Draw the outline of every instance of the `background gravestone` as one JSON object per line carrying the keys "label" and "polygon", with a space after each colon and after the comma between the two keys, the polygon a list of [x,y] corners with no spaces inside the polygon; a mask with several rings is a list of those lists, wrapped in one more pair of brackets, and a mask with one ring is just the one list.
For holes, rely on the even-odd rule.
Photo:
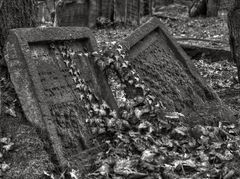
{"label": "background gravestone", "polygon": [[76,26],[83,27],[81,26],[89,27],[93,27],[96,25],[97,11],[97,1],[93,0],[81,0],[79,1],[75,1],[71,2],[67,1],[59,1],[59,3],[57,3],[56,10],[56,25],[59,26]]}
{"label": "background gravestone", "polygon": [[43,1],[38,1],[37,4],[38,2],[37,7],[38,7],[37,10],[37,22],[40,24],[42,24],[46,22],[50,22],[52,21],[51,18],[50,12],[48,10],[46,3]]}
{"label": "background gravestone", "polygon": [[98,0],[97,2],[98,16],[100,17],[104,17],[108,19],[109,19],[113,18],[110,16],[112,16],[113,8],[113,0]]}
{"label": "background gravestone", "polygon": [[161,101],[168,111],[175,111],[180,112],[188,116],[195,116],[198,120],[226,119],[232,115],[232,111],[225,108],[218,96],[206,83],[200,76],[193,64],[185,53],[170,36],[167,31],[157,18],[153,18],[133,32],[131,35],[122,41],[122,45],[128,50],[128,59],[132,65],[157,97]]}
{"label": "background gravestone", "polygon": [[[74,82],[69,70],[64,63],[63,58],[58,50],[52,51],[51,44],[58,46],[66,41],[74,52],[92,52],[96,50],[96,43],[94,37],[88,28],[41,28],[15,29],[11,31],[6,44],[6,51],[5,56],[12,81],[26,117],[31,123],[39,128],[43,131],[47,131],[51,143],[59,164],[63,167],[70,163],[69,165],[78,169],[83,167],[83,157],[85,157],[85,161],[89,161],[86,154],[89,150],[89,157],[92,157],[95,150],[98,150],[98,143],[93,139],[89,129],[85,122],[87,116],[87,112],[77,90]],[[113,110],[117,108],[115,101],[104,77],[100,70],[96,69],[91,58],[84,57],[80,59],[75,57],[76,68],[79,69],[81,78],[85,79],[88,84],[98,96],[105,100]],[[80,153],[84,151],[84,155]]]}
{"label": "background gravestone", "polygon": [[66,3],[58,4],[56,9],[57,19],[57,25],[60,26],[88,26],[88,9],[87,11],[89,4],[85,1],[81,2],[83,3],[76,3],[74,2],[70,3]]}
{"label": "background gravestone", "polygon": [[143,14],[143,4],[139,2],[141,1],[136,0],[124,1],[120,0],[116,0],[115,5],[115,21],[120,22],[125,22],[125,24],[133,24],[135,25],[140,24],[140,16],[144,15]]}

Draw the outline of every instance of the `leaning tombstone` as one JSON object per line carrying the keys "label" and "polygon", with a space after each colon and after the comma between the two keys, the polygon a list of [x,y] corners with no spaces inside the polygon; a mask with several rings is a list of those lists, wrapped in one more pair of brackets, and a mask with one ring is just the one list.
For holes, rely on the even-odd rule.
{"label": "leaning tombstone", "polygon": [[173,39],[167,31],[162,23],[156,18],[151,18],[150,20],[138,28],[129,36],[122,41],[121,44],[126,50],[128,54],[128,58],[127,59],[140,76],[145,82],[156,97],[160,100],[167,111],[174,111],[182,113],[187,117],[192,118],[194,115],[198,120],[191,122],[196,122],[208,120],[212,121],[222,119],[228,119],[233,116],[233,112],[223,105],[219,97],[207,83],[201,77],[196,68],[190,59],[177,43]]}
{"label": "leaning tombstone", "polygon": [[[70,27],[66,28],[24,28],[11,30],[6,45],[5,56],[10,76],[26,117],[31,123],[42,131],[46,131],[52,145],[52,149],[59,164],[63,168],[68,166],[83,173],[86,169],[83,165],[92,165],[89,162],[93,161],[95,155],[103,148],[93,136],[86,122],[87,114],[86,105],[82,95],[79,91],[75,82],[83,79],[91,88],[96,95],[107,103],[112,108],[117,108],[114,98],[101,71],[97,69],[92,58],[86,53],[96,51],[97,46],[94,36],[88,28]],[[62,49],[67,46],[72,49],[71,54],[76,54],[71,57],[71,68],[69,65],[70,61],[66,61],[69,56],[64,55]],[[74,78],[73,73],[78,75],[79,79]],[[87,55],[79,57],[83,54]]]}

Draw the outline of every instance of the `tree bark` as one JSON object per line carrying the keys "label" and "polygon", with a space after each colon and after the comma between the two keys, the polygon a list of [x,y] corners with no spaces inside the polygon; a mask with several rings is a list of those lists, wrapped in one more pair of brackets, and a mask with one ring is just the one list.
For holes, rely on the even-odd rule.
{"label": "tree bark", "polygon": [[1,0],[0,15],[0,59],[2,59],[2,55],[4,43],[8,34],[8,30],[13,28],[24,27],[31,27],[36,25],[35,20],[36,20],[34,4],[34,0],[3,0],[2,2]]}
{"label": "tree bark", "polygon": [[239,22],[240,14],[240,2],[239,0],[235,0],[235,3],[232,9],[229,11],[228,15],[228,19],[229,37],[229,41],[231,52],[232,58],[233,60],[236,64],[238,71],[238,80],[240,84],[240,20]]}

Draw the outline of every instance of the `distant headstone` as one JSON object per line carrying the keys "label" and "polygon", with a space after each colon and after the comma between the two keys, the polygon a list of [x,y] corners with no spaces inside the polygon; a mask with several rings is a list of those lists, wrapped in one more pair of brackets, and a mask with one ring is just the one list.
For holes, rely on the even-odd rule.
{"label": "distant headstone", "polygon": [[143,12],[143,8],[141,8],[141,3],[137,0],[124,1],[120,0],[116,0],[115,5],[115,21],[120,22],[124,22],[128,24],[132,24],[136,25],[139,24],[140,20],[140,13]]}
{"label": "distant headstone", "polygon": [[[87,151],[90,152],[89,157],[93,157],[93,151],[98,151],[98,145],[94,140],[88,127],[85,122],[87,116],[87,112],[82,101],[73,79],[69,71],[63,60],[59,49],[52,50],[52,45],[57,47],[66,42],[75,52],[92,52],[96,50],[96,42],[93,35],[88,28],[68,27],[70,28],[27,28],[11,30],[6,44],[5,57],[11,78],[18,96],[22,105],[23,110],[28,120],[43,131],[47,131],[58,161],[62,167],[68,164],[79,169],[82,167],[82,162],[88,161]],[[74,59],[80,75],[91,87],[97,95],[106,101],[112,108],[116,108],[116,103],[101,71],[94,66],[93,59],[85,57]]]}
{"label": "distant headstone", "polygon": [[152,12],[150,7],[152,7],[152,0],[141,1],[137,0],[115,0],[114,7],[114,21],[119,22],[123,22],[126,24],[135,25],[139,25],[141,17],[150,15],[151,17]]}
{"label": "distant headstone", "polygon": [[97,2],[94,0],[86,1],[88,0],[79,0],[75,1],[59,1],[59,3],[57,3],[56,10],[56,25],[59,26],[70,26],[89,27],[93,27],[96,25],[97,11]]}
{"label": "distant headstone", "polygon": [[60,26],[87,26],[88,24],[88,10],[85,9],[88,9],[88,5],[86,2],[80,3],[70,2],[72,3],[65,3],[63,2],[62,4],[58,4],[56,8],[57,21],[57,25]]}
{"label": "distant headstone", "polygon": [[38,13],[37,17],[38,17],[37,21],[40,23],[41,23],[45,22],[46,18],[45,16],[46,12],[45,13],[46,9],[46,4],[45,6],[44,2],[39,2],[38,5],[38,10],[37,15]]}
{"label": "distant headstone", "polygon": [[223,10],[229,10],[233,7],[235,0],[220,0],[220,9]]}
{"label": "distant headstone", "polygon": [[[211,108],[213,107],[216,113],[220,115],[227,115],[232,112],[223,112],[228,110],[223,107],[221,101],[218,96],[206,83],[201,77],[197,70],[189,58],[168,33],[163,24],[160,23],[159,19],[155,18],[151,18],[148,22],[136,29],[130,36],[123,40],[121,44],[128,50],[128,60],[136,70],[152,91],[163,104],[167,110],[180,112],[186,115],[186,116],[195,115],[199,118],[209,116],[199,113],[208,111],[212,114]],[[218,117],[215,114],[211,117]]]}
{"label": "distant headstone", "polygon": [[112,14],[113,10],[113,0],[98,0],[97,2],[98,12],[98,16],[100,17],[104,17],[108,19],[111,19]]}

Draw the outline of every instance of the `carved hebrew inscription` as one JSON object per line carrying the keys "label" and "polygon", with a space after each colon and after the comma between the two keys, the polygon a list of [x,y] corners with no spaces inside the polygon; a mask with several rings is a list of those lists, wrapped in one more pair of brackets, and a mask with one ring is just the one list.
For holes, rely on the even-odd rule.
{"label": "carved hebrew inscription", "polygon": [[[37,127],[46,134],[51,144],[54,159],[56,159],[60,167],[63,169],[67,166],[77,169],[84,168],[82,156],[84,156],[87,162],[89,155],[86,154],[91,151],[90,156],[93,157],[92,148],[98,148],[99,146],[97,139],[93,137],[86,122],[88,116],[87,103],[83,97],[83,93],[77,84],[81,79],[89,86],[92,92],[98,96],[99,100],[104,99],[111,107],[117,106],[103,73],[94,64],[92,57],[87,54],[96,50],[97,45],[93,35],[88,28],[70,27],[54,28],[30,28],[12,29],[9,34],[5,52],[5,57],[12,81],[22,106],[22,108],[27,119],[32,125]],[[67,56],[65,50],[72,49],[67,52]],[[77,73],[77,77],[73,75]],[[82,155],[82,152],[86,153]]]}
{"label": "carved hebrew inscription", "polygon": [[[166,110],[181,112],[187,117],[196,116],[198,120],[195,120],[196,123],[202,120],[207,120],[212,121],[226,118],[231,119],[233,116],[234,112],[228,109],[221,101],[219,97],[200,75],[197,69],[183,50],[177,44],[168,32],[162,23],[158,19],[153,17],[147,22],[133,32],[130,36],[125,38],[121,43],[128,51],[128,57],[129,61],[140,76],[155,95],[162,103]],[[205,113],[207,117],[202,117],[202,111],[207,109]],[[212,112],[217,110],[213,110],[213,106],[217,106],[218,112]]]}
{"label": "carved hebrew inscription", "polygon": [[[49,48],[49,44],[30,44],[32,59],[34,61],[37,71],[36,73],[39,78],[40,85],[42,89],[46,105],[47,104],[50,111],[52,123],[54,124],[59,139],[60,139],[62,147],[64,157],[67,159],[73,155],[75,155],[91,146],[89,137],[90,135],[87,127],[85,123],[86,113],[77,88],[69,70],[63,61],[62,57],[57,49],[53,50],[54,49]],[[76,63],[81,74],[92,86],[96,85],[95,78],[90,78],[92,77],[91,68],[88,63],[87,59],[76,59]],[[79,45],[77,50],[81,51],[83,46]]]}
{"label": "carved hebrew inscription", "polygon": [[171,48],[166,40],[164,35],[159,32],[154,31],[149,34],[142,40],[132,47],[130,51],[130,57],[132,64],[149,86],[155,94],[163,103],[167,108],[173,110],[182,111],[187,105],[192,106],[192,101],[196,101],[195,105],[203,103],[201,98],[201,94],[197,94],[194,90],[193,79],[185,72],[184,67],[180,64]]}

